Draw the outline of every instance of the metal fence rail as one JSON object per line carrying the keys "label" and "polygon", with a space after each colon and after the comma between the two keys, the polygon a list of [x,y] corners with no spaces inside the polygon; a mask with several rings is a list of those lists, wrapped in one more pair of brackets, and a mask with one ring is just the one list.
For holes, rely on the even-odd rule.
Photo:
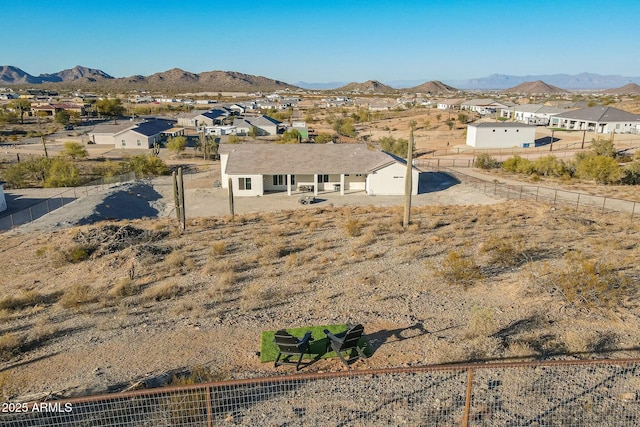
{"label": "metal fence rail", "polygon": [[434,367],[420,367],[286,376],[233,381],[147,390],[77,399],[39,403],[5,405],[0,416],[0,424],[4,426],[138,426],[293,425],[352,426],[388,425],[453,426],[580,426],[592,425],[618,427],[640,425],[640,359],[617,360],[563,361],[453,365]]}
{"label": "metal fence rail", "polygon": [[555,206],[560,205],[572,208],[576,210],[598,210],[603,213],[610,212],[616,212],[630,215],[630,221],[640,218],[640,203],[630,200],[599,196],[589,194],[545,187],[529,185],[512,185],[501,183],[496,180],[491,181],[480,179],[453,169],[441,169],[465,184],[481,190],[485,193],[510,200],[529,200],[549,203]]}
{"label": "metal fence rail", "polygon": [[132,181],[136,179],[135,172],[128,172],[128,173],[111,177],[107,177],[92,181],[80,187],[75,187],[69,188],[51,197],[27,207],[19,211],[0,217],[0,231],[8,230],[14,227],[28,223],[45,215],[80,198],[103,191],[105,187],[118,183],[127,182]]}

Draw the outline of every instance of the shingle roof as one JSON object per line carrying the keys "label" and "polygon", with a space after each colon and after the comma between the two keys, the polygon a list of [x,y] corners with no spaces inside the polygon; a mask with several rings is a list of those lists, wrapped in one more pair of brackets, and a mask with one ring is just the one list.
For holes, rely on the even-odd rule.
{"label": "shingle roof", "polygon": [[329,174],[350,173],[348,174],[370,173],[387,165],[400,160],[384,152],[368,150],[365,145],[355,144],[222,144],[219,150],[220,154],[229,154],[225,172],[232,175],[245,174],[312,174],[316,173]]}
{"label": "shingle roof", "polygon": [[569,111],[556,115],[555,117],[597,122],[613,122],[636,121],[640,121],[640,115],[634,114],[611,107],[599,106],[595,106],[576,110]]}

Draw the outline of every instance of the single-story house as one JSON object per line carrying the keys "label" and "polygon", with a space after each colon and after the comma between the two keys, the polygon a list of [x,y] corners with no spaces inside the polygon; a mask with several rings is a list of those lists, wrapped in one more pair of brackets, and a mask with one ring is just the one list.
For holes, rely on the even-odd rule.
{"label": "single-story house", "polygon": [[177,117],[177,122],[178,126],[187,127],[199,127],[198,118],[202,113],[202,111],[196,110],[192,110],[194,111],[180,113]]}
{"label": "single-story house", "polygon": [[518,122],[535,125],[549,125],[551,117],[566,111],[566,110],[541,104],[523,104],[521,105],[515,105],[510,108],[505,108],[501,110],[500,116],[504,118],[512,119]]}
{"label": "single-story house", "polygon": [[130,149],[145,149],[152,148],[155,142],[161,142],[165,140],[167,135],[166,132],[173,131],[176,123],[174,120],[160,119],[153,119],[143,122],[122,122],[118,124],[107,123],[98,125],[88,134],[92,141],[97,144],[113,144],[115,148]]}
{"label": "single-story house", "polygon": [[284,128],[281,122],[265,115],[260,116],[252,116],[236,117],[234,120],[233,125],[236,129],[237,135],[246,135],[250,134],[253,127],[257,128],[257,132],[258,136],[276,135],[280,133],[280,129]]}
{"label": "single-story house", "polygon": [[517,147],[523,148],[532,147],[535,145],[535,136],[536,126],[521,123],[511,122],[486,122],[482,123],[473,123],[467,125],[467,135],[466,144],[472,147],[479,149],[510,148]]}
{"label": "single-story house", "polygon": [[[261,196],[268,192],[285,192],[289,195],[303,191],[309,191],[316,195],[320,192],[337,192],[344,196],[345,191],[361,191],[369,195],[404,195],[405,177],[407,165],[405,160],[385,152],[368,150],[365,145],[357,144],[221,144],[219,148],[221,163],[222,188],[228,188],[230,179],[236,196]],[[412,168],[412,194],[418,194],[419,170]]]}
{"label": "single-story house", "polygon": [[462,102],[464,102],[464,99],[444,99],[437,102],[437,109],[445,109],[460,110]]}
{"label": "single-story house", "polygon": [[486,98],[484,99],[474,99],[462,102],[460,105],[460,110],[465,110],[473,112],[476,112],[481,115],[487,115],[496,113],[499,109],[507,108],[511,103],[504,103],[497,101],[493,99]]}
{"label": "single-story house", "polygon": [[580,130],[593,131],[606,134],[613,133],[635,133],[637,128],[640,123],[640,115],[631,113],[611,107],[603,106],[595,106],[591,107],[569,111],[558,114],[551,118],[550,127],[572,130]]}

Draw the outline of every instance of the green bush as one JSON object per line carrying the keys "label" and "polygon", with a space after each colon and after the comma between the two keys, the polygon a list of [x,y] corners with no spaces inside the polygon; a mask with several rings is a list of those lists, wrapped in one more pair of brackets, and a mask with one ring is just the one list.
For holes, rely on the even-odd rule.
{"label": "green bush", "polygon": [[563,161],[559,159],[552,155],[550,155],[539,158],[532,162],[532,167],[535,173],[539,175],[546,176],[561,176],[566,174],[568,170]]}
{"label": "green bush", "polygon": [[138,177],[148,176],[163,175],[168,174],[168,168],[164,161],[157,157],[150,154],[146,155],[142,155],[134,156],[129,159],[128,166],[129,169],[135,172]]}
{"label": "green bush", "polygon": [[631,185],[640,185],[640,161],[635,161],[628,164],[622,169],[623,175],[621,182],[622,184]]}
{"label": "green bush", "polygon": [[53,159],[50,163],[46,178],[44,182],[44,187],[71,187],[80,185],[79,169],[74,163],[64,158],[57,157]]}
{"label": "green bush", "polygon": [[581,178],[594,180],[598,183],[605,184],[611,184],[620,182],[624,176],[624,173],[618,164],[616,160],[611,157],[596,155],[592,155],[584,158],[576,164],[576,175]]}
{"label": "green bush", "polygon": [[519,156],[520,155],[516,155],[510,158],[509,158],[503,162],[501,166],[503,170],[508,172],[517,173],[532,174],[534,171],[532,163],[528,159],[524,159]]}
{"label": "green bush", "polygon": [[482,153],[477,156],[475,162],[475,167],[482,169],[494,169],[500,167],[500,163],[493,157],[486,153]]}

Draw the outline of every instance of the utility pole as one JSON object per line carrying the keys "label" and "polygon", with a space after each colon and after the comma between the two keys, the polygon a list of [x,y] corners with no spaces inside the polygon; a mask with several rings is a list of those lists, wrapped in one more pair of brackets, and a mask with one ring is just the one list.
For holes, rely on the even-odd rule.
{"label": "utility pole", "polygon": [[410,124],[410,136],[408,144],[407,163],[406,173],[405,180],[405,201],[404,212],[403,227],[407,228],[410,222],[411,199],[412,189],[412,159],[413,155],[414,133],[415,122],[412,121]]}

